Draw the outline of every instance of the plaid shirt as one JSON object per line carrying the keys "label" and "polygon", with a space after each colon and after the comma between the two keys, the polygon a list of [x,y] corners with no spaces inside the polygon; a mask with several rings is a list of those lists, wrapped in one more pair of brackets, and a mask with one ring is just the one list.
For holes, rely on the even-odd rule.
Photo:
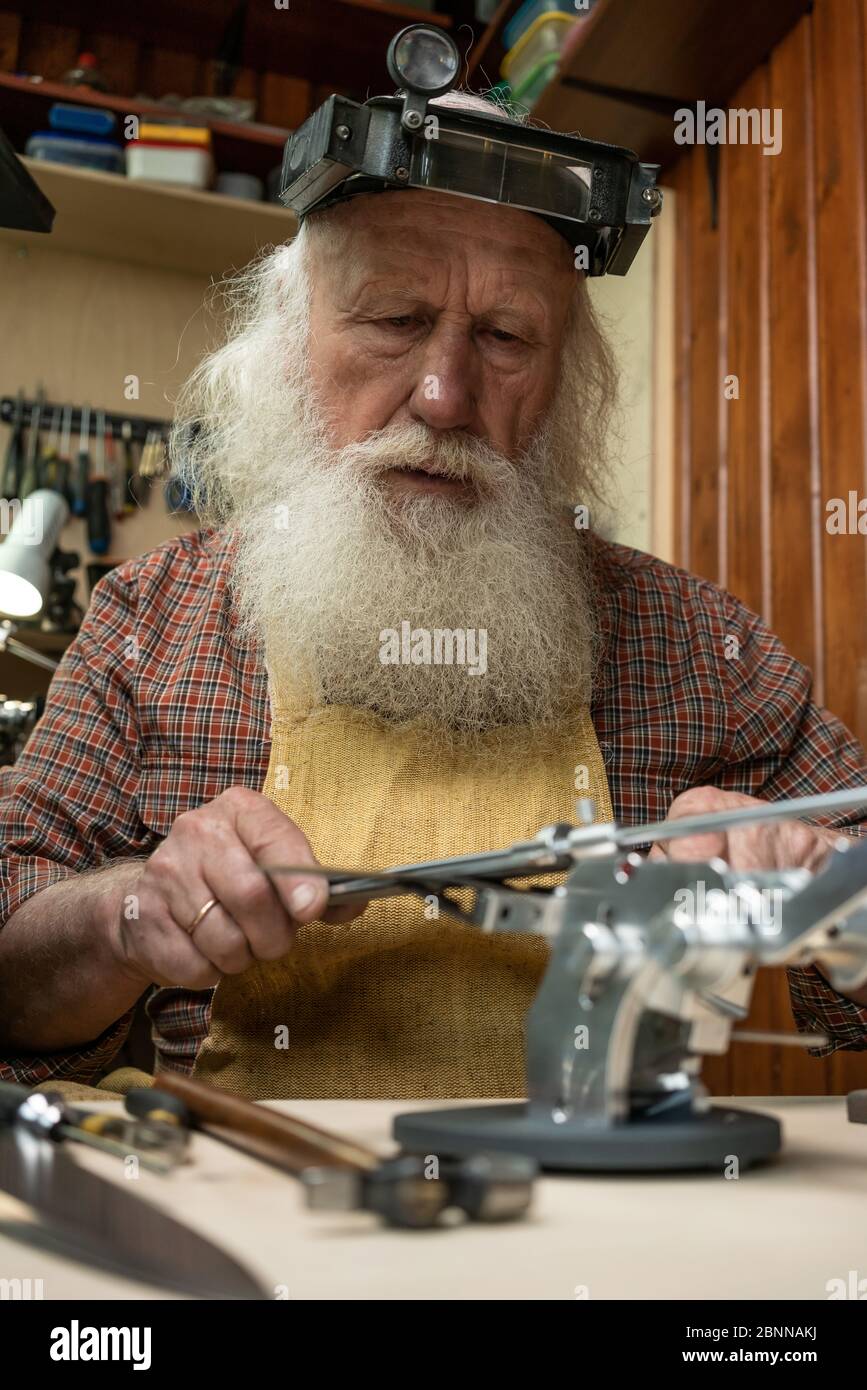
{"label": "plaid shirt", "polygon": [[[1,770],[0,829],[5,849],[0,865],[0,924],[33,894],[82,870],[123,857],[148,855],[168,833],[176,816],[239,784],[260,790],[268,764],[270,719],[266,676],[260,658],[238,638],[229,589],[231,542],[223,533],[184,536],[112,572],[96,588],[87,616],[53,680],[45,712],[16,765]],[[865,781],[865,754],[839,721],[810,702],[810,672],[791,658],[760,620],[723,590],[640,552],[596,541],[597,571],[604,648],[592,714],[606,766],[615,816],[625,824],[663,818],[674,796],[702,783],[771,800],[844,787]],[[157,987],[148,1003],[159,1067],[190,1070],[208,1027],[212,991]],[[795,1020],[801,1029],[820,1028],[832,1039],[825,1050],[867,1048],[867,1010],[835,993],[814,968],[789,971]],[[53,1077],[91,1081],[106,1070],[128,1033],[132,1010],[91,1044],[52,1054],[0,1058],[0,1077],[33,1083]],[[858,818],[841,817],[830,824],[855,827]]]}

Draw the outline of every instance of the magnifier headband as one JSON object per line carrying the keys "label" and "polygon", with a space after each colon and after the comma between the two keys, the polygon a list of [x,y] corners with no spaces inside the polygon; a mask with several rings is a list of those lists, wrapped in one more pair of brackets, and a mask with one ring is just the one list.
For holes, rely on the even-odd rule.
{"label": "magnifier headband", "polygon": [[312,114],[286,143],[279,199],[300,217],[360,194],[419,187],[525,210],[541,217],[575,248],[585,248],[577,263],[591,275],[625,274],[662,202],[655,180],[659,166],[641,163],[628,149],[541,130],[450,106],[431,104],[417,130],[406,130],[403,95],[374,98],[362,105],[334,95]]}

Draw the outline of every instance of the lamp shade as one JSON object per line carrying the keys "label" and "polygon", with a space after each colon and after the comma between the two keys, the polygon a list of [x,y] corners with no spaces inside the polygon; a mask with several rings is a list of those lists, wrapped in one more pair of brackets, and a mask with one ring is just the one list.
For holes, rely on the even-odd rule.
{"label": "lamp shade", "polygon": [[0,506],[3,510],[2,521],[7,540],[0,546],[0,612],[13,617],[33,617],[43,609],[51,587],[50,558],[56,548],[60,532],[69,515],[67,503],[59,493],[49,489],[37,489],[23,501],[3,501]]}

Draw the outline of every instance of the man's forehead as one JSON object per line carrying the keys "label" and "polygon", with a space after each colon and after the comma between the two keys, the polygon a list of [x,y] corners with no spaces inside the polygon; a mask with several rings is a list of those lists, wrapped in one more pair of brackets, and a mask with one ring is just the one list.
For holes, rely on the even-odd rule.
{"label": "man's forehead", "polygon": [[411,190],[390,193],[361,195],[341,207],[340,218],[344,231],[352,240],[352,254],[347,260],[371,259],[383,266],[399,256],[435,255],[438,260],[452,258],[489,266],[493,261],[552,276],[573,269],[568,243],[536,216],[522,210],[424,190]]}

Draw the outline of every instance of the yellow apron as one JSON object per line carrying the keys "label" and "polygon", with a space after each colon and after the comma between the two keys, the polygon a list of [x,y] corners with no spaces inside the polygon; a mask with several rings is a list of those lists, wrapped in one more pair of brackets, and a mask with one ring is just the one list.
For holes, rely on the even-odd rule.
{"label": "yellow apron", "polygon": [[[195,1065],[195,1077],[254,1098],[441,1098],[517,1096],[524,1093],[523,1022],[547,963],[549,947],[538,937],[516,934],[488,935],[453,921],[416,897],[374,900],[361,917],[346,925],[309,924],[300,930],[293,952],[278,962],[258,963],[241,975],[223,978],[215,992],[209,1032]],[[503,847],[534,835],[544,824],[573,819],[576,794],[593,797],[600,821],[613,816],[604,766],[588,710],[582,708],[571,727],[562,731],[502,730],[471,747],[458,739],[433,745],[423,723],[393,726],[368,713],[336,705],[304,714],[272,692],[272,749],[263,792],[305,832],[320,863],[364,870]]]}

